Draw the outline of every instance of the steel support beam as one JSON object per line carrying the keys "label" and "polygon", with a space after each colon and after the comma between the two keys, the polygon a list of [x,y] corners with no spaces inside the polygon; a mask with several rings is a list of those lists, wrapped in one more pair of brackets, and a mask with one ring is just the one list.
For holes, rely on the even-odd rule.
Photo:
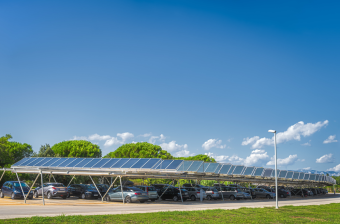
{"label": "steel support beam", "polygon": [[[25,204],[26,202],[26,198],[22,187],[21,184],[20,180],[18,176],[17,171],[16,174],[21,190],[24,198]],[[334,188],[333,187],[333,189],[334,189]]]}
{"label": "steel support beam", "polygon": [[74,175],[67,186],[68,188],[69,186],[74,178],[75,178],[75,175]]}
{"label": "steel support beam", "polygon": [[121,176],[119,176],[120,180],[121,190],[122,196],[123,204],[125,204],[124,194],[123,193],[123,188],[122,183]]}
{"label": "steel support beam", "polygon": [[117,176],[114,181],[113,181],[105,194],[102,198],[102,203],[104,199],[107,194],[112,187],[116,180],[117,180],[118,176]]}
{"label": "steel support beam", "polygon": [[92,182],[97,190],[101,198],[102,198],[102,196],[96,185],[91,176],[88,177],[90,177]]}
{"label": "steel support beam", "polygon": [[[38,174],[35,180],[30,188],[30,189],[26,197],[26,199],[33,188],[40,174]],[[26,200],[25,198],[25,202],[26,204]]]}
{"label": "steel support beam", "polygon": [[44,194],[43,178],[43,175],[41,170],[40,169],[41,181],[42,193],[43,205],[45,205]]}

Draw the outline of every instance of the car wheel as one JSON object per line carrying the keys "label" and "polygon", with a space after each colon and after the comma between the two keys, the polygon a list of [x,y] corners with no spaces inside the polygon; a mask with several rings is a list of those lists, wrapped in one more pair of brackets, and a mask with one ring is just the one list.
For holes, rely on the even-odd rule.
{"label": "car wheel", "polygon": [[81,195],[81,199],[86,199],[86,196],[83,192]]}
{"label": "car wheel", "polygon": [[2,191],[0,193],[0,198],[4,198],[4,195]]}
{"label": "car wheel", "polygon": [[13,199],[15,199],[15,194],[13,192],[11,195],[12,200]]}
{"label": "car wheel", "polygon": [[235,196],[233,195],[232,195],[228,198],[231,200],[235,200]]}
{"label": "car wheel", "polygon": [[130,196],[127,196],[125,199],[125,203],[131,203],[131,199]]}
{"label": "car wheel", "polygon": [[34,197],[37,198],[39,197],[38,192],[36,190],[34,193]]}
{"label": "car wheel", "polygon": [[146,203],[145,202],[144,200],[142,200],[138,202],[142,203]]}
{"label": "car wheel", "polygon": [[212,200],[212,198],[209,194],[207,197],[207,200]]}
{"label": "car wheel", "polygon": [[63,196],[62,199],[66,199],[67,197],[68,196]]}
{"label": "car wheel", "polygon": [[270,195],[266,195],[266,198],[269,199],[272,197]]}
{"label": "car wheel", "polygon": [[176,196],[174,196],[173,199],[173,201],[177,202],[178,201],[178,197]]}
{"label": "car wheel", "polygon": [[47,199],[52,199],[52,195],[51,192],[48,192],[47,195]]}
{"label": "car wheel", "polygon": [[166,199],[163,197],[161,197],[161,200],[165,201]]}
{"label": "car wheel", "polygon": [[[196,201],[196,197],[193,195],[189,198],[193,201]],[[175,195],[175,197],[176,197],[176,196]]]}

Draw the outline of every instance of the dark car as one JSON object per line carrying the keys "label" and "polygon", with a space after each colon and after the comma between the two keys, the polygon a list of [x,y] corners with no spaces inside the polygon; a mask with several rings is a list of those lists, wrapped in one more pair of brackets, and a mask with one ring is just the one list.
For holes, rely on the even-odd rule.
{"label": "dark car", "polygon": [[[23,189],[24,194],[27,195],[30,189],[24,182],[21,182],[21,187],[18,181],[8,181],[3,184],[0,194],[0,197],[3,198],[6,196],[10,197],[13,199],[20,198],[24,198],[22,191]],[[29,195],[27,197],[28,199],[32,199],[33,197],[33,192],[31,191]],[[21,188],[22,186],[22,190]]]}
{"label": "dark car", "polygon": [[[110,186],[106,184],[98,184],[96,185],[102,197],[105,195]],[[95,189],[95,186],[92,184],[88,185]],[[112,191],[112,188],[109,190]]]}
{"label": "dark car", "polygon": [[181,194],[182,194],[183,201],[186,201],[189,197],[189,195],[187,191],[181,188],[181,193],[180,191],[178,188],[174,187],[168,187],[170,188],[164,187],[165,188],[161,189],[160,194],[162,200],[170,199],[174,201],[178,201],[181,200]]}
{"label": "dark car", "polygon": [[[44,191],[44,195],[47,196],[48,199],[52,199],[54,197],[61,197],[64,199],[66,199],[68,194],[68,191],[66,187],[61,183],[45,183],[43,186]],[[34,189],[34,194],[35,198],[38,198],[40,196],[42,196],[42,187],[40,186]]]}
{"label": "dark car", "polygon": [[251,188],[241,188],[243,192],[245,192],[249,194],[250,196],[251,194],[251,198],[254,199],[256,198],[256,194],[254,190]]}
{"label": "dark car", "polygon": [[97,199],[100,197],[98,192],[95,187],[89,186],[91,185],[79,184],[73,184],[68,187],[69,197],[71,196],[75,196],[80,198],[83,199]]}
{"label": "dark car", "polygon": [[[291,195],[290,191],[283,189],[285,188],[279,188],[278,186],[278,196],[282,198],[286,198],[286,197]],[[273,191],[273,192],[277,193],[276,192],[275,186],[273,189],[272,187]]]}
{"label": "dark car", "polygon": [[161,193],[161,190],[164,188],[169,187],[167,186],[174,187],[172,185],[166,184],[152,184],[151,186],[155,187],[157,192],[160,197]]}
{"label": "dark car", "polygon": [[308,191],[304,189],[292,189],[291,192],[291,194],[296,196],[300,196],[303,197],[301,196],[307,197],[308,195]]}

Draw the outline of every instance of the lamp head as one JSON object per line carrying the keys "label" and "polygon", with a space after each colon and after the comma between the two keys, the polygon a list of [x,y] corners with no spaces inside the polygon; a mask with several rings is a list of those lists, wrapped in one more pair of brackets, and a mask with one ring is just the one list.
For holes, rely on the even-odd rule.
{"label": "lamp head", "polygon": [[268,130],[268,132],[272,133],[276,133],[276,130]]}

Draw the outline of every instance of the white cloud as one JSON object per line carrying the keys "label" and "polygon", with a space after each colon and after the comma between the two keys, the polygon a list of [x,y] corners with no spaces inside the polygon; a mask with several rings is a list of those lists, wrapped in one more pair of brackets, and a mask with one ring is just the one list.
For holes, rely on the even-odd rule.
{"label": "white cloud", "polygon": [[332,171],[339,172],[340,170],[340,164],[338,164],[338,165],[334,167],[327,170],[328,171]]}
{"label": "white cloud", "polygon": [[166,138],[162,133],[160,136],[160,140],[159,138],[160,141],[164,141]]}
{"label": "white cloud", "polygon": [[323,141],[324,144],[333,143],[333,142],[337,142],[337,140],[335,140],[336,135],[330,135],[327,139]]}
{"label": "white cloud", "polygon": [[115,137],[111,137],[110,139],[106,140],[106,143],[105,141],[104,146],[111,146],[115,144],[121,144],[121,142]]}
{"label": "white cloud", "polygon": [[311,170],[311,167],[305,167],[307,168],[302,168],[302,170]]}
{"label": "white cloud", "polygon": [[265,153],[265,150],[262,150],[256,149],[251,152],[250,156],[247,157],[244,161],[244,165],[247,166],[261,166],[269,160],[269,157],[266,151]]}
{"label": "white cloud", "polygon": [[146,133],[142,135],[138,135],[142,137],[147,137],[151,136],[151,133]]}
{"label": "white cloud", "polygon": [[310,140],[307,142],[300,145],[305,146],[311,146],[311,142],[310,144],[311,140]]}
{"label": "white cloud", "polygon": [[74,136],[73,139],[70,140],[88,140],[87,137],[83,136]]}
{"label": "white cloud", "polygon": [[99,140],[99,141],[103,140],[107,140],[111,138],[111,136],[109,135],[105,135],[101,136],[97,134],[92,134],[94,135],[90,135],[88,139],[92,141],[93,140]]}
{"label": "white cloud", "polygon": [[207,140],[207,141],[203,143],[202,148],[206,150],[210,150],[212,148],[218,148],[222,149],[226,147],[226,145],[221,145],[222,141],[223,140],[212,139],[211,139]]}
{"label": "white cloud", "polygon": [[183,150],[179,151],[175,153],[175,157],[183,157],[194,156],[195,154],[196,153],[191,153],[187,150]]}
{"label": "white cloud", "polygon": [[188,147],[188,145],[186,144],[182,145],[176,144],[176,141],[172,141],[168,143],[164,143],[160,144],[161,148],[164,150],[169,151],[167,152],[172,152],[180,150],[187,149]]}
{"label": "white cloud", "polygon": [[317,159],[316,158],[316,163],[331,163],[335,162],[335,157],[334,159],[333,154],[329,153],[331,154],[328,154],[324,155]]}
{"label": "white cloud", "polygon": [[[293,165],[297,160],[298,162],[298,158],[297,154],[293,154],[295,155],[290,155],[286,158],[282,159],[277,159],[277,165],[283,165],[287,166],[288,165]],[[268,162],[267,165],[275,165],[275,161],[273,156],[271,159],[272,160]]]}
{"label": "white cloud", "polygon": [[158,140],[158,139],[163,142],[165,142],[163,141],[167,138],[162,134],[159,136],[151,136],[149,140],[149,143],[155,144],[156,140]]}
{"label": "white cloud", "polygon": [[[293,140],[297,140],[300,141],[301,139],[301,135],[305,137],[311,135],[322,128],[322,127],[327,126],[328,122],[328,120],[323,121],[325,122],[310,123],[305,124],[303,121],[301,121],[289,127],[286,131],[277,133],[277,144]],[[274,137],[270,138],[272,139],[266,138],[259,138],[259,136],[255,136],[251,138],[248,138],[250,137],[244,139],[242,143],[242,145],[252,145],[251,148],[261,148],[266,145],[273,145],[274,143]]]}
{"label": "white cloud", "polygon": [[227,159],[230,157],[228,156],[223,155],[217,156],[219,155],[214,155],[214,153],[211,153],[209,152],[204,154],[206,155],[213,158],[218,162],[227,162]]}
{"label": "white cloud", "polygon": [[[111,146],[115,144],[125,144],[127,140],[134,137],[135,136],[131,133],[127,132],[123,133],[117,133],[117,137],[111,137],[110,135],[110,138],[106,140],[106,143],[105,141],[104,146]],[[122,139],[119,139],[120,138]]]}
{"label": "white cloud", "polygon": [[132,138],[135,136],[131,133],[127,132],[123,133],[118,133],[117,136],[121,138],[122,138],[122,143],[124,144],[125,143],[127,139]]}

